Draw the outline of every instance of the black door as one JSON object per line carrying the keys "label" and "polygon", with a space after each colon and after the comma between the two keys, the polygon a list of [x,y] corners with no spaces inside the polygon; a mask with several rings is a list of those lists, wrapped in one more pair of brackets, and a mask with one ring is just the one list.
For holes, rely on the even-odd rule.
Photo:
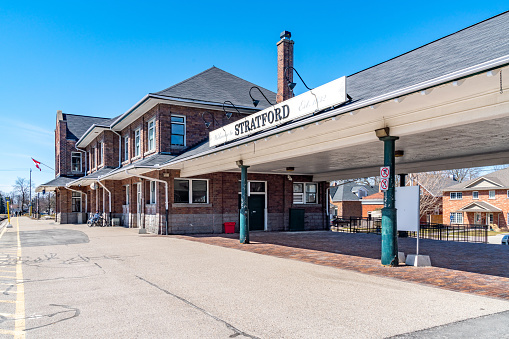
{"label": "black door", "polygon": [[[264,230],[264,221],[265,199],[265,195],[257,194],[253,194],[248,197],[249,217],[248,224],[249,222],[249,230],[251,231],[260,230]],[[239,193],[239,211],[240,209],[240,202],[241,198]]]}
{"label": "black door", "polygon": [[264,219],[265,199],[265,195],[257,195],[253,194],[248,198],[249,210],[249,230],[264,230]]}

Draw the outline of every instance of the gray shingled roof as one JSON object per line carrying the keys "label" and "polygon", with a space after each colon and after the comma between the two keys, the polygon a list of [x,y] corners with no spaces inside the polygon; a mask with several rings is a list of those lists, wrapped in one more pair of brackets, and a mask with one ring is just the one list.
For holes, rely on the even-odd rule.
{"label": "gray shingled roof", "polygon": [[94,124],[99,125],[108,126],[117,118],[105,118],[88,116],[69,114],[63,114],[63,118],[67,123],[67,132],[66,139],[73,139],[77,140]]}
{"label": "gray shingled roof", "polygon": [[467,212],[499,212],[503,211],[501,209],[486,202],[482,201],[477,201],[469,203],[458,210],[458,211]]}
{"label": "gray shingled roof", "polygon": [[354,182],[351,182],[335,186],[330,187],[330,195],[333,202],[348,201],[358,201],[362,200],[353,192],[357,192],[359,187],[365,188],[367,192],[367,196],[371,195],[378,192],[378,188],[366,185],[362,185]]}
{"label": "gray shingled roof", "polygon": [[81,178],[86,179],[95,179],[99,177],[107,174],[115,169],[116,168],[110,167],[103,167],[95,172],[88,175],[84,177]]}
{"label": "gray shingled roof", "polygon": [[59,176],[45,183],[38,186],[39,187],[62,187],[66,185],[66,184],[79,178],[80,177],[69,177]]}
{"label": "gray shingled roof", "polygon": [[139,166],[147,166],[162,165],[170,161],[176,157],[177,156],[173,155],[157,153],[157,154],[152,155],[142,160],[137,161],[132,164],[134,167]]}
{"label": "gray shingled roof", "polygon": [[[215,67],[211,67],[203,72],[161,91],[152,94],[169,97],[196,100],[218,103],[221,104],[227,100],[231,101],[234,105],[241,106],[254,107],[251,99],[249,95],[249,91],[252,86],[258,86],[261,90],[273,104],[276,103],[276,93],[256,85],[227,72]],[[253,97],[261,101],[256,108],[263,109],[270,106],[256,89],[252,91]]]}
{"label": "gray shingled roof", "polygon": [[500,189],[509,189],[509,168],[504,168],[506,169],[499,170],[479,177],[471,180],[447,187],[442,191],[458,191],[466,190],[468,191],[473,190],[477,190],[480,188],[466,188],[471,184],[481,178],[484,178],[497,184],[501,185]]}
{"label": "gray shingled roof", "polygon": [[[508,11],[413,50],[382,63],[348,76],[347,81],[347,92],[353,98],[353,102],[371,98],[413,85],[503,56],[509,55],[509,11]],[[364,53],[371,53],[367,49]]]}

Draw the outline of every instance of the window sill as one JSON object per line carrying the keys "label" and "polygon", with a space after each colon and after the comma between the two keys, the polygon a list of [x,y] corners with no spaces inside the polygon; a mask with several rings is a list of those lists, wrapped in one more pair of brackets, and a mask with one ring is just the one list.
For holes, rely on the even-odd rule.
{"label": "window sill", "polygon": [[129,163],[129,160],[126,160],[124,161],[120,164],[125,165]]}
{"label": "window sill", "polygon": [[151,150],[144,153],[144,156],[151,155],[149,154],[154,154],[156,152],[155,148],[154,150]]}
{"label": "window sill", "polygon": [[192,207],[212,207],[212,204],[208,203],[209,204],[199,203],[173,203],[172,206],[172,208]]}
{"label": "window sill", "polygon": [[296,203],[298,204],[292,204],[292,207],[322,207],[322,204],[310,203],[304,203],[300,204]]}
{"label": "window sill", "polygon": [[141,155],[131,158],[131,161],[133,161],[137,160],[141,158]]}

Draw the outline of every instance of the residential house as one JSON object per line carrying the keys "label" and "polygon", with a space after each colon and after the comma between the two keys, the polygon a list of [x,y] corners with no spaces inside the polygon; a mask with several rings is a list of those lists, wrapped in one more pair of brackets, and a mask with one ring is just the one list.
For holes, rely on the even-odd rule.
{"label": "residential house", "polygon": [[504,230],[508,230],[509,211],[509,168],[490,173],[474,179],[453,185],[444,189],[443,199],[444,221],[450,221],[451,224],[487,224]]}
{"label": "residential house", "polygon": [[340,216],[344,218],[355,217],[362,217],[362,206],[361,201],[363,198],[376,192],[378,189],[372,186],[353,182],[348,182],[333,186],[330,187],[330,202],[332,206],[332,215]]}

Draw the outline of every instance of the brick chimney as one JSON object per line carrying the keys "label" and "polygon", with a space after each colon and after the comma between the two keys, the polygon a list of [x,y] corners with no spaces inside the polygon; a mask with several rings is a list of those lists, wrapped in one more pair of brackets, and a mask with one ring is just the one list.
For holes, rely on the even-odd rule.
{"label": "brick chimney", "polygon": [[[292,34],[288,31],[283,31],[280,35],[281,40],[277,44],[278,75],[277,86],[277,104],[292,97],[292,91],[289,89],[287,80],[285,78],[285,70],[293,66],[293,49],[294,41],[290,39]],[[286,73],[289,82],[293,82],[293,69],[289,69]]]}

